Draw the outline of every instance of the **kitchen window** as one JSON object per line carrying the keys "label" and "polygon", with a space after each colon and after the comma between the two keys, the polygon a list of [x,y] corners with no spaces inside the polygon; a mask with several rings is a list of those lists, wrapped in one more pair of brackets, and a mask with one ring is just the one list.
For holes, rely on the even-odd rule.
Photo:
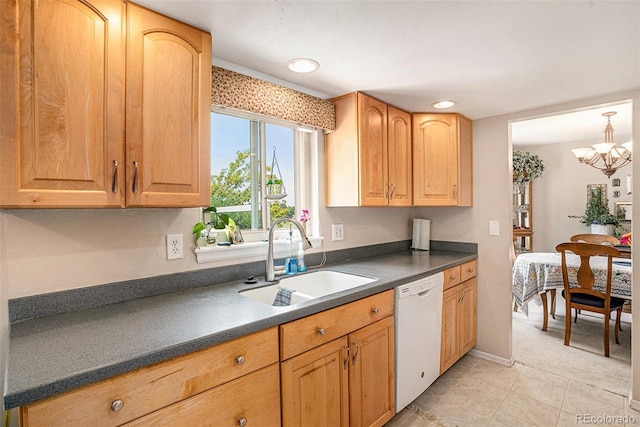
{"label": "kitchen window", "polygon": [[[309,209],[311,219],[306,223],[307,235],[319,236],[316,217],[318,210],[318,131],[288,122],[222,108],[214,108],[211,115],[211,206],[215,206],[219,213],[227,213],[239,227],[245,242],[258,242],[266,237],[270,222],[280,217],[294,217],[299,219],[303,209]],[[275,193],[271,185],[282,183],[281,194]],[[288,235],[289,226],[285,226],[277,235]],[[241,245],[237,245],[234,252],[241,251]]]}

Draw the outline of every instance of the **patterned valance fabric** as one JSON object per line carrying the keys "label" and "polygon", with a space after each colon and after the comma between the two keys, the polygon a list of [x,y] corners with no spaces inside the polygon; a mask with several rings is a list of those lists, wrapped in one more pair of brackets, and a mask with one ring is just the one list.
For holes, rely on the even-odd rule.
{"label": "patterned valance fabric", "polygon": [[321,99],[269,82],[238,73],[220,67],[212,66],[212,105],[227,107],[268,116],[330,131],[335,130],[335,106],[333,102]]}

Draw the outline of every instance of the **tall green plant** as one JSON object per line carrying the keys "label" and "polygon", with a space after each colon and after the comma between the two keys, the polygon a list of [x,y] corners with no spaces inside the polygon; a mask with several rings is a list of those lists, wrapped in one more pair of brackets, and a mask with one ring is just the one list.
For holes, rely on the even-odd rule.
{"label": "tall green plant", "polygon": [[602,187],[597,187],[587,203],[585,212],[580,221],[582,223],[586,225],[596,224],[603,225],[611,224],[614,225],[618,225],[619,221],[614,215],[610,213],[608,206],[608,199],[604,196]]}

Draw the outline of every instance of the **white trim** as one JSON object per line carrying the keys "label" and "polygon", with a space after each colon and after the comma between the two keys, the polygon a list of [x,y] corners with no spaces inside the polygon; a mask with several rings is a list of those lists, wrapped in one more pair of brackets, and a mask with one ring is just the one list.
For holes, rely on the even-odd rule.
{"label": "white trim", "polygon": [[[250,242],[239,244],[235,244],[228,246],[214,246],[195,249],[196,258],[198,264],[228,260],[239,260],[247,258],[256,258],[266,260],[267,250],[268,246],[266,241],[260,241],[258,242]],[[287,239],[274,240],[274,258],[285,257],[290,249]],[[323,237],[307,237],[311,243],[313,248],[318,248],[322,246]],[[293,239],[297,243],[301,239]]]}
{"label": "white trim", "polygon": [[500,364],[504,366],[511,367],[515,362],[513,356],[509,359],[502,358],[489,353],[483,352],[474,348],[474,349],[470,350],[469,354],[476,357],[494,362]]}
{"label": "white trim", "polygon": [[629,407],[637,411],[640,411],[640,401],[638,400],[634,400],[632,394],[632,392],[631,391],[628,398],[629,402]]}

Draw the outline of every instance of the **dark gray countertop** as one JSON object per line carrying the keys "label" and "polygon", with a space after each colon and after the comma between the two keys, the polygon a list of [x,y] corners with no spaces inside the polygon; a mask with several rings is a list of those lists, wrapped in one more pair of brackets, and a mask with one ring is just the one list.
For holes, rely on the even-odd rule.
{"label": "dark gray countertop", "polygon": [[388,254],[369,257],[326,266],[321,269],[377,277],[377,281],[352,289],[289,307],[273,307],[240,295],[239,291],[261,285],[246,285],[242,280],[137,299],[100,307],[18,322],[11,325],[5,406],[8,410],[71,389],[195,351],[229,340],[347,303],[441,271],[476,258],[476,253],[440,251],[417,252],[406,250]]}

